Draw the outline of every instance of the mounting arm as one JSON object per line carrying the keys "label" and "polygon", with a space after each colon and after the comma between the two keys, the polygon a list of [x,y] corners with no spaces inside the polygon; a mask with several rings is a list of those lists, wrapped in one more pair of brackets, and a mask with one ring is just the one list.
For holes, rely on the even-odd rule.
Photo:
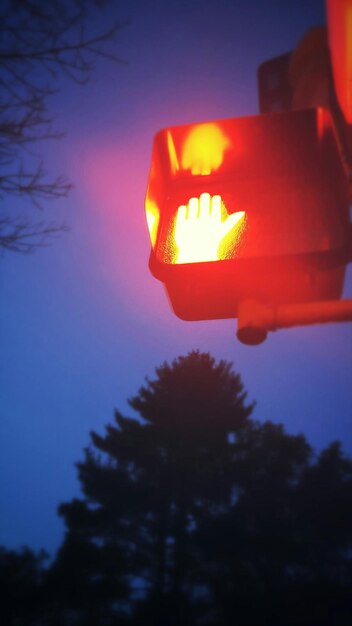
{"label": "mounting arm", "polygon": [[276,306],[264,305],[252,300],[247,300],[240,304],[238,312],[238,318],[237,337],[243,343],[249,345],[257,345],[263,342],[266,338],[268,331],[274,331],[281,328],[287,328],[295,326],[301,326],[333,322],[345,322],[352,321],[352,299],[348,300],[325,301],[290,305]]}

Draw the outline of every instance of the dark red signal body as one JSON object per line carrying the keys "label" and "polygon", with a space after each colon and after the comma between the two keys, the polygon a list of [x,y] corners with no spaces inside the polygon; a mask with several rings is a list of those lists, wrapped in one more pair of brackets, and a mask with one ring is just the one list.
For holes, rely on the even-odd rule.
{"label": "dark red signal body", "polygon": [[238,307],[243,300],[253,299],[270,304],[283,304],[340,298],[344,277],[344,265],[350,238],[348,187],[330,114],[326,109],[318,108],[174,127],[160,131],[155,138],[146,202],[147,219],[152,243],[150,266],[153,275],[164,283],[175,313],[184,320],[195,320],[237,317]]}

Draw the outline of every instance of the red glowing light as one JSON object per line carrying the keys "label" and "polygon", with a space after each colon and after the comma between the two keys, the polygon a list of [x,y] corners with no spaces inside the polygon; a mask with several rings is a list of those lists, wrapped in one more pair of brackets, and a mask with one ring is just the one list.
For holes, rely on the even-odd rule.
{"label": "red glowing light", "polygon": [[327,0],[328,32],[335,86],[340,106],[348,123],[352,124],[352,0]]}
{"label": "red glowing light", "polygon": [[224,159],[224,153],[230,146],[230,142],[227,136],[223,132],[218,124],[210,123],[208,124],[201,124],[193,126],[190,131],[185,140],[182,153],[182,165],[183,169],[191,171],[192,175],[208,175],[219,169]]}
{"label": "red glowing light", "polygon": [[338,267],[338,259],[347,246],[348,218],[348,188],[329,111],[320,108],[173,127],[160,131],[155,138],[146,204],[147,219],[152,246],[150,269],[155,276],[164,282],[175,313],[183,319],[191,320],[236,317],[239,304],[244,299],[252,298],[275,303],[301,302],[340,297],[345,270]]}
{"label": "red glowing light", "polygon": [[[234,246],[236,241],[239,237],[242,229],[245,212],[241,211],[229,215],[220,195],[211,196],[207,193],[202,193],[199,198],[194,197],[189,200],[188,205],[179,206],[175,220],[174,239],[177,247],[174,260],[175,264],[216,261],[229,256],[229,252]],[[223,245],[227,238],[227,245]]]}

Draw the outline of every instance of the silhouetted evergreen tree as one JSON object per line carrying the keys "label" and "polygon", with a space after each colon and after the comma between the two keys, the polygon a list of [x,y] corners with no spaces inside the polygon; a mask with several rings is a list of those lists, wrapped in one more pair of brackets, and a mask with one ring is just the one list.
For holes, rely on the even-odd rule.
{"label": "silhouetted evergreen tree", "polygon": [[303,436],[291,436],[286,434],[282,426],[268,422],[263,424],[253,422],[239,433],[235,447],[231,472],[232,498],[226,510],[216,514],[205,516],[197,536],[204,561],[204,584],[211,592],[216,610],[216,623],[231,623],[231,615],[243,612],[242,623],[249,624],[261,623],[266,601],[270,598],[270,602],[286,583],[286,569],[297,553],[293,535],[296,511],[296,489],[309,460],[311,450]]}
{"label": "silhouetted evergreen tree", "polygon": [[216,363],[210,354],[192,353],[156,370],[156,379],[147,381],[130,403],[140,417],[129,418],[115,412],[115,424],[107,426],[105,434],[91,433],[91,444],[78,468],[84,498],[60,506],[67,528],[66,538],[48,577],[48,588],[52,598],[50,622],[53,626],[79,625],[188,626],[208,625],[275,626],[342,626],[352,623],[351,576],[352,514],[352,462],[343,455],[339,444],[333,443],[316,458],[304,435],[289,436],[279,424],[253,422],[241,380],[227,362]]}
{"label": "silhouetted evergreen tree", "polygon": [[101,489],[101,497],[96,502],[105,502],[100,506],[96,506],[93,498],[88,497],[87,501],[74,500],[68,505],[61,505],[60,510],[65,517],[69,530],[47,577],[47,591],[50,608],[48,618],[52,626],[64,626],[74,624],[87,626],[106,625],[114,623],[115,614],[121,614],[121,606],[128,598],[129,589],[128,580],[133,570],[131,557],[127,544],[129,539],[123,539],[128,533],[124,527],[124,519],[128,520],[130,512],[123,507],[123,487],[119,479],[119,471],[104,471],[104,467],[99,467],[99,461],[95,464],[91,455],[87,451],[86,460],[86,470],[97,484],[98,494]]}
{"label": "silhouetted evergreen tree", "polygon": [[[129,583],[129,606],[138,612],[139,606],[144,624],[147,614],[150,623],[170,624],[191,623],[191,614],[198,583],[198,550],[194,550],[193,539],[200,519],[211,508],[220,509],[229,505],[232,486],[231,469],[234,443],[237,433],[247,426],[252,407],[245,404],[245,393],[239,376],[231,371],[231,365],[224,362],[216,363],[209,355],[193,352],[187,357],[182,357],[157,369],[157,379],[148,382],[129,403],[140,414],[139,420],[124,417],[117,411],[114,426],[108,426],[104,437],[92,432],[93,447],[86,451],[84,462],[77,465],[85,500],[61,506],[60,510],[69,529],[66,543],[79,536],[100,551],[115,551],[116,572],[120,574],[115,594],[111,587],[110,604],[121,600],[117,591],[122,581]],[[91,579],[106,577],[106,560],[97,558],[89,573]]]}
{"label": "silhouetted evergreen tree", "polygon": [[43,563],[47,557],[46,553],[42,551],[36,554],[28,548],[24,548],[19,551],[10,550],[0,546],[0,591],[1,595],[0,608],[0,623],[7,626],[33,626],[39,623],[43,613],[44,593],[44,583],[45,571],[43,567]]}

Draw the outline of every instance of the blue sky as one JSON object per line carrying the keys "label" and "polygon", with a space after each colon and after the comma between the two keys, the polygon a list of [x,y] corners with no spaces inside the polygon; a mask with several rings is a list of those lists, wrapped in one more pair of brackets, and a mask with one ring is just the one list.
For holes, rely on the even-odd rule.
{"label": "blue sky", "polygon": [[[236,321],[182,322],[173,315],[161,284],[148,271],[149,244],[144,215],[144,200],[154,132],[165,126],[205,120],[257,114],[256,68],[261,62],[295,47],[306,29],[324,22],[324,4],[321,0],[251,1],[202,0],[136,1],[116,3],[115,15],[130,22],[121,31],[115,48],[126,64],[99,63],[90,84],[83,88],[64,82],[51,104],[57,127],[66,131],[66,137],[58,143],[43,147],[47,170],[66,174],[75,184],[69,199],[48,206],[47,217],[67,221],[71,231],[54,241],[53,245],[28,256],[8,254],[1,259],[0,356],[1,381],[0,544],[16,548],[27,545],[54,553],[63,537],[64,527],[56,512],[57,505],[80,493],[74,463],[82,458],[82,451],[89,441],[89,430],[101,431],[112,418],[114,406],[131,415],[127,402],[159,364],[196,348],[233,362],[248,391],[249,399],[257,401],[254,417],[284,423],[290,433],[303,432],[318,449],[337,437],[352,454],[351,408],[352,404],[351,366],[352,326],[330,325],[282,331],[270,335],[265,344],[252,349],[236,342]],[[352,297],[352,272],[347,273],[345,297]]]}

